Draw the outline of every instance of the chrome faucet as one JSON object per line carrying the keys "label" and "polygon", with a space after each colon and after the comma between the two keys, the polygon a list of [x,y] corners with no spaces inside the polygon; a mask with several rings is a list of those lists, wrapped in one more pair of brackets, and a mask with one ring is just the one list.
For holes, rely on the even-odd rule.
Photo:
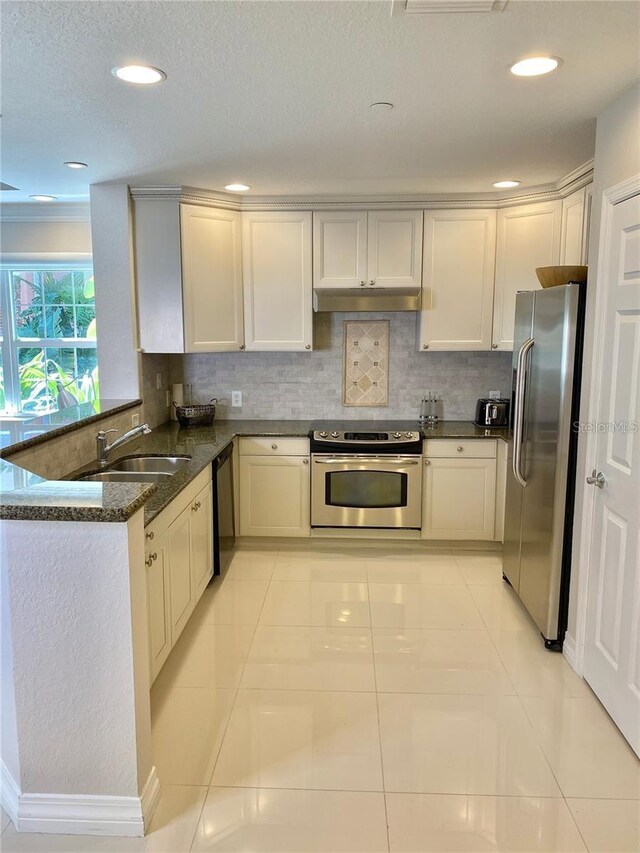
{"label": "chrome faucet", "polygon": [[118,438],[114,440],[111,444],[107,444],[107,434],[119,431],[115,428],[104,431],[99,431],[96,437],[97,453],[98,460],[101,466],[106,466],[108,462],[108,456],[111,451],[116,449],[131,440],[141,435],[148,434],[152,431],[148,424],[144,423],[131,429]]}

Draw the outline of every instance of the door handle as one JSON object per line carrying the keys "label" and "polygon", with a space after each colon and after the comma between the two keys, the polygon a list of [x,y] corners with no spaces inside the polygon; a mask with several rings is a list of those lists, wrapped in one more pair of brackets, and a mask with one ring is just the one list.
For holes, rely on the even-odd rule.
{"label": "door handle", "polygon": [[604,488],[606,482],[606,478],[602,472],[596,472],[596,469],[594,468],[591,475],[586,477],[586,482],[590,485],[594,485],[600,489]]}
{"label": "door handle", "polygon": [[524,429],[525,385],[527,356],[534,344],[534,340],[530,337],[522,345],[518,353],[517,362],[515,398],[514,425],[512,471],[516,480],[521,486],[526,487],[527,483],[522,474],[521,465],[522,444]]}

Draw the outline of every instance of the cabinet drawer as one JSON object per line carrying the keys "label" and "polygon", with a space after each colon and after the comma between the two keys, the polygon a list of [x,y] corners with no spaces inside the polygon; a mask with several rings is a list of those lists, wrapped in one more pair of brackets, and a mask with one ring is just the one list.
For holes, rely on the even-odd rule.
{"label": "cabinet drawer", "polygon": [[485,439],[458,440],[453,439],[426,439],[423,445],[423,455],[432,458],[495,458],[497,441],[493,439],[489,440]]}
{"label": "cabinet drawer", "polygon": [[240,456],[305,456],[309,455],[309,440],[306,438],[254,437],[256,438],[240,438]]}
{"label": "cabinet drawer", "polygon": [[194,500],[198,494],[211,480],[211,466],[207,466],[204,470],[197,475],[182,491],[178,493],[168,506],[145,528],[145,540],[157,539],[175,520]]}

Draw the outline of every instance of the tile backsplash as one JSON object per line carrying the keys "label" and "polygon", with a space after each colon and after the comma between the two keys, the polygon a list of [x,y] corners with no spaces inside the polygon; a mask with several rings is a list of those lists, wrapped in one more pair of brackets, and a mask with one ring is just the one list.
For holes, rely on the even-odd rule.
{"label": "tile backsplash", "polygon": [[[182,378],[172,362],[172,380],[193,384],[194,402],[203,402],[215,396],[219,401],[217,418],[384,419],[413,419],[418,417],[421,399],[426,390],[435,391],[441,401],[439,416],[450,420],[469,420],[474,418],[476,399],[498,389],[503,396],[509,395],[512,356],[510,352],[419,352],[416,347],[416,316],[413,312],[375,313],[324,313],[314,315],[314,351],[307,353],[263,352],[188,354],[182,358]],[[371,320],[388,319],[390,323],[390,349],[389,406],[364,409],[344,406],[342,402],[343,320]],[[243,407],[231,408],[231,392],[236,390],[243,393]]]}

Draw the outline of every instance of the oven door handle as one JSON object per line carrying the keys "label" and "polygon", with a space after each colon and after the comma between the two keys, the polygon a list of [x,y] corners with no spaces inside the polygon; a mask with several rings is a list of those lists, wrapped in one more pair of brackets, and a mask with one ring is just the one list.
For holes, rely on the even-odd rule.
{"label": "oven door handle", "polygon": [[368,464],[377,464],[392,465],[396,467],[403,467],[418,465],[418,461],[411,459],[385,459],[378,457],[344,456],[339,458],[323,459],[314,459],[314,464],[322,464],[326,465],[339,464],[347,464],[351,462],[356,462]]}

